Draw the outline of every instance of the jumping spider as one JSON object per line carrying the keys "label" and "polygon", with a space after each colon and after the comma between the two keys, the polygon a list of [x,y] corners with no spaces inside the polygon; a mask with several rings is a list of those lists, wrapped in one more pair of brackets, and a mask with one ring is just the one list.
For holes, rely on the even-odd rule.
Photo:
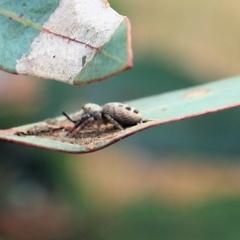
{"label": "jumping spider", "polygon": [[129,105],[116,102],[111,102],[113,103],[108,103],[106,104],[102,107],[96,104],[91,103],[85,104],[82,108],[82,114],[80,119],[76,120],[71,119],[65,112],[62,113],[68,120],[74,123],[74,127],[69,131],[72,132],[76,129],[79,131],[83,129],[88,125],[94,121],[103,120],[104,120],[112,124],[118,129],[122,130],[127,127],[135,125],[142,122],[142,117],[140,112],[134,108],[129,106]]}

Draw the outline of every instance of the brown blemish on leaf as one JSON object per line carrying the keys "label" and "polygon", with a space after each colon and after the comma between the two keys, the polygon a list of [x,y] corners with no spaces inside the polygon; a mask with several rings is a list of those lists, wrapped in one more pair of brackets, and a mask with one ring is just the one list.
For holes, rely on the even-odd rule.
{"label": "brown blemish on leaf", "polygon": [[15,131],[15,135],[22,137],[30,136],[34,136],[40,138],[57,141],[64,143],[68,143],[85,147],[91,150],[97,147],[95,145],[101,144],[108,141],[118,136],[119,130],[114,128],[114,126],[110,124],[102,124],[98,130],[97,124],[92,124],[84,129],[72,135],[69,131],[72,129],[72,123],[66,120],[59,121],[55,119],[48,119],[44,121],[47,124],[37,125],[29,128],[22,131]]}
{"label": "brown blemish on leaf", "polygon": [[101,144],[109,139],[111,139],[115,138],[115,137],[119,131],[115,129],[98,132],[99,131],[92,130],[88,129],[90,130],[83,130],[73,136],[69,135],[69,131],[64,131],[60,132],[57,134],[46,134],[38,135],[38,137],[44,138],[61,142],[66,143],[68,143],[85,147],[91,150],[95,148],[97,144]]}
{"label": "brown blemish on leaf", "polygon": [[104,2],[105,8],[111,7],[110,6],[110,5],[108,1],[109,0],[104,0]]}
{"label": "brown blemish on leaf", "polygon": [[199,90],[192,91],[185,94],[184,93],[184,98],[196,98],[201,97],[209,93],[211,91],[208,89],[197,89]]}
{"label": "brown blemish on leaf", "polygon": [[14,134],[16,132],[15,128],[11,128],[11,129],[4,130],[0,130],[0,134],[7,134],[5,133],[10,134]]}

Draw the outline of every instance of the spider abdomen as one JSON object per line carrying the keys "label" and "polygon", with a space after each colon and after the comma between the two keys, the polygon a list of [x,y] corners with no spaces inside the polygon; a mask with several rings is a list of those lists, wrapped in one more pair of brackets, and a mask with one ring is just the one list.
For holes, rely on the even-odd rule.
{"label": "spider abdomen", "polygon": [[135,125],[141,121],[142,117],[140,112],[134,108],[126,104],[115,102],[111,102],[113,103],[108,103],[103,106],[102,111],[103,114],[107,114],[110,116],[119,123],[124,126],[128,126]]}

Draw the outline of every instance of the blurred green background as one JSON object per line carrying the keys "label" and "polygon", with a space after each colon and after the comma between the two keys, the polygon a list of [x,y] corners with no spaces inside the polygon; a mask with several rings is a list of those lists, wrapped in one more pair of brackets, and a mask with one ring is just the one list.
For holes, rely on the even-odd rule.
{"label": "blurred green background", "polygon": [[[175,240],[240,239],[240,151],[239,147],[240,137],[240,111],[238,107],[229,110],[165,125],[153,128],[137,134],[103,150],[91,154],[73,155],[52,152],[0,142],[0,239],[8,239],[49,239],[126,240],[158,239]],[[184,0],[118,1],[110,0],[111,6],[122,15],[128,16],[132,24],[132,41],[134,53],[134,68],[104,81],[83,86],[71,86],[55,81],[39,80],[23,76],[15,76],[0,71],[0,105],[1,109],[0,124],[1,129],[9,128],[57,116],[64,110],[71,113],[77,110],[85,103],[92,102],[102,104],[113,101],[125,101],[179,89],[239,74],[240,57],[239,2],[223,0],[196,1]]]}

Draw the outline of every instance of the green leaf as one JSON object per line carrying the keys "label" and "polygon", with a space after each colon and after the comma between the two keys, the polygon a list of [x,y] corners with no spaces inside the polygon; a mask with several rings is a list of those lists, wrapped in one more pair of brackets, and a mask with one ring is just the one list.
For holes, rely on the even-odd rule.
{"label": "green leaf", "polygon": [[70,1],[66,0],[58,1],[54,0],[24,1],[26,0],[12,1],[8,1],[0,0],[0,67],[4,70],[8,72],[58,80],[71,84],[81,84],[104,79],[126,69],[132,67],[132,54],[130,32],[130,24],[127,18],[120,15],[112,9],[106,0],[74,0]]}
{"label": "green leaf", "polygon": [[[240,105],[240,77],[235,77],[224,80],[172,92],[127,102],[130,105],[137,108],[142,114],[144,122],[132,127],[127,128],[123,130],[115,130],[109,129],[99,132],[95,129],[82,130],[76,137],[68,137],[68,131],[56,130],[51,129],[61,128],[70,129],[72,125],[65,117],[61,117],[25,126],[0,131],[0,140],[8,141],[51,150],[73,153],[83,153],[95,151],[101,149],[140,131],[163,124],[214,112],[238,106]],[[17,136],[16,133],[22,132],[22,136]],[[33,133],[33,137],[28,135]],[[73,114],[77,115],[78,113]]]}

